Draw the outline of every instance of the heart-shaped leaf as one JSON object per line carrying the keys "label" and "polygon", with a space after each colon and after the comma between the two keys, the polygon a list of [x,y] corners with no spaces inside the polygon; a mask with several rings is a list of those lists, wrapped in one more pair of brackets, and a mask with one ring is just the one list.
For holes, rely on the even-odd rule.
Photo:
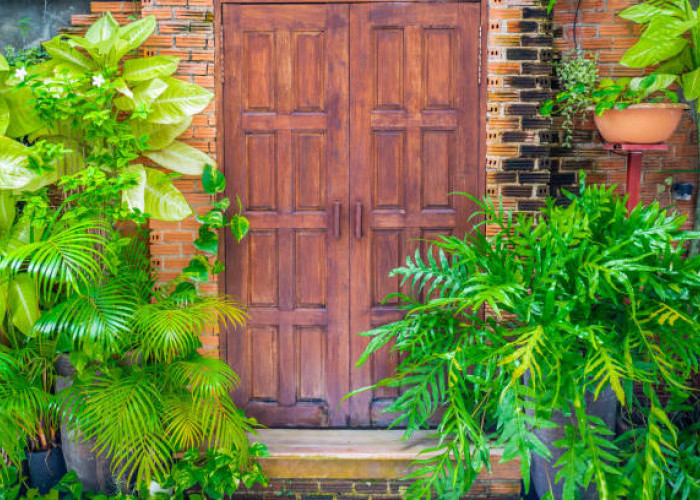
{"label": "heart-shaped leaf", "polygon": [[191,259],[187,266],[183,271],[184,274],[190,277],[195,281],[200,282],[207,282],[209,278],[209,263],[205,256],[199,255]]}
{"label": "heart-shaped leaf", "polygon": [[235,214],[231,219],[229,224],[233,235],[236,241],[240,243],[247,234],[249,230],[250,226],[248,219],[241,215]]}
{"label": "heart-shaped leaf", "polygon": [[194,241],[194,245],[198,250],[212,254],[216,254],[218,250],[218,234],[210,229],[208,225],[204,225],[199,228],[198,235],[199,237]]}
{"label": "heart-shaped leaf", "polygon": [[202,175],[202,185],[205,192],[211,195],[213,195],[224,191],[226,186],[226,180],[223,174],[214,166],[208,163],[204,168],[204,171]]}

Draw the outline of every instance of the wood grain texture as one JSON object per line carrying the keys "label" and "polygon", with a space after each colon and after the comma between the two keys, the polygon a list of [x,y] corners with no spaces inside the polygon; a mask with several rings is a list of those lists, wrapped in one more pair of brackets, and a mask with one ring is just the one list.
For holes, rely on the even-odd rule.
{"label": "wood grain texture", "polygon": [[225,168],[231,194],[242,193],[245,214],[251,221],[251,233],[244,244],[230,246],[227,255],[227,293],[245,298],[250,315],[247,327],[227,334],[227,359],[245,382],[233,396],[240,406],[268,426],[344,426],[348,419],[339,400],[349,391],[348,276],[348,234],[336,239],[330,235],[334,203],[347,207],[348,187],[348,5],[223,6],[223,7],[224,115],[228,129],[225,138]]}
{"label": "wood grain texture", "polygon": [[224,164],[231,196],[241,193],[252,232],[243,245],[227,245],[226,293],[245,299],[251,316],[247,328],[226,333],[226,357],[243,381],[234,399],[249,413],[268,426],[317,427],[382,427],[388,422],[378,414],[400,392],[396,389],[367,392],[341,403],[344,394],[389,375],[400,360],[388,351],[377,354],[362,370],[353,368],[368,340],[357,334],[401,317],[393,301],[381,303],[386,294],[408,291],[387,274],[417,250],[425,253],[429,245],[419,240],[447,233],[464,233],[472,209],[465,199],[448,195],[452,191],[482,192],[480,154],[480,97],[477,79],[480,6],[474,3],[316,3],[300,5],[222,5],[223,77]]}
{"label": "wood grain texture", "polygon": [[[351,168],[350,201],[364,206],[362,238],[350,239],[352,359],[358,359],[369,340],[356,334],[401,317],[401,312],[392,309],[392,301],[381,304],[386,294],[410,291],[400,288],[398,278],[388,278],[388,271],[404,263],[405,257],[428,247],[419,243],[420,238],[441,233],[465,233],[470,210],[464,198],[447,195],[452,191],[478,192],[479,91],[477,74],[478,46],[479,6],[471,4],[365,4],[352,6],[350,24]],[[396,389],[383,389],[374,393],[366,392],[351,399],[351,426],[381,426],[387,423],[372,407],[383,408],[399,393]],[[389,375],[398,362],[397,356],[387,349],[377,353],[365,367],[351,372],[351,388],[357,389]]]}

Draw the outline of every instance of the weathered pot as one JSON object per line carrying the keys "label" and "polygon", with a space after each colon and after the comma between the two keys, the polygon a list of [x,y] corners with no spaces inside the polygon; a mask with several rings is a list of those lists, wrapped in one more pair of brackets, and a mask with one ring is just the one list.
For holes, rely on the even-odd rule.
{"label": "weathered pot", "polygon": [[[110,460],[106,457],[98,454],[94,451],[95,445],[94,441],[85,441],[65,420],[61,422],[61,440],[66,467],[70,471],[75,471],[86,492],[116,493],[116,485],[112,477]],[[67,356],[61,355],[56,364],[56,368],[59,375],[56,380],[56,391],[58,392],[72,385],[74,370]]]}
{"label": "weathered pot", "polygon": [[67,472],[63,454],[60,446],[41,452],[31,452],[27,454],[27,465],[30,482],[33,488],[37,488],[40,494],[45,495],[55,486],[59,483],[61,479]]}
{"label": "weathered pot", "polygon": [[[554,466],[565,450],[552,445],[557,441],[565,438],[565,424],[576,425],[575,417],[565,417],[561,412],[554,412],[551,421],[560,427],[549,429],[541,429],[533,431],[537,436],[548,448],[552,454],[552,459],[548,461],[536,454],[532,453],[531,468],[531,486],[540,498],[551,489],[555,500],[561,500],[563,493],[563,481],[555,484],[556,475],[559,469]],[[586,395],[586,413],[601,418],[610,430],[615,431],[617,408],[617,401],[614,391],[609,386],[601,391],[596,401],[590,391]],[[580,495],[582,500],[598,500],[597,490],[594,485]]]}
{"label": "weathered pot", "polygon": [[666,142],[672,136],[679,124],[687,105],[678,103],[645,103],[632,105],[623,110],[607,110],[602,115],[594,114],[594,121],[600,133],[605,141],[611,143],[646,144],[653,144]]}

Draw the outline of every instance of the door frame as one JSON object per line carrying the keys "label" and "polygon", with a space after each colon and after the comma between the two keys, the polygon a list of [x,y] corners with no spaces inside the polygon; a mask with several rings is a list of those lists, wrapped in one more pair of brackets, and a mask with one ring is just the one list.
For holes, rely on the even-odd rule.
{"label": "door frame", "polygon": [[[214,0],[214,34],[215,104],[217,163],[224,168],[226,161],[225,140],[227,129],[224,117],[224,41],[223,10],[226,5],[303,4],[350,4],[373,3],[425,3],[429,4],[460,3],[480,3],[480,28],[478,33],[479,41],[479,100],[478,104],[479,116],[477,127],[479,138],[477,152],[478,163],[477,167],[477,180],[478,192],[473,194],[480,198],[486,194],[486,130],[487,90],[487,64],[488,22],[489,6],[487,0],[402,0],[398,2],[383,0]],[[225,361],[229,362],[229,336],[231,329],[223,324],[219,331],[219,357]],[[227,247],[237,244],[229,231],[224,231],[224,236],[219,243],[218,258],[225,263]],[[225,295],[228,291],[225,277],[220,277],[217,284],[218,292]]]}

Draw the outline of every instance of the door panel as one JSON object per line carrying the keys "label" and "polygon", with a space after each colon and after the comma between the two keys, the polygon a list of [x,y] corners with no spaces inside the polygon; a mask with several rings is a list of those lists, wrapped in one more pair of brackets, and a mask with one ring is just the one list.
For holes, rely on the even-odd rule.
{"label": "door panel", "polygon": [[348,6],[269,5],[225,7],[224,59],[226,142],[226,169],[232,193],[241,193],[245,214],[251,222],[251,232],[242,245],[229,246],[226,282],[228,294],[244,298],[251,316],[246,327],[228,335],[227,357],[244,382],[234,396],[241,408],[268,426],[345,426],[346,417],[339,401],[349,390],[348,317],[348,229],[336,233],[334,225],[344,222],[334,214],[334,207],[345,208],[341,216],[347,218],[348,80]]}
{"label": "door panel", "polygon": [[[369,339],[356,334],[401,317],[402,312],[395,309],[396,299],[382,302],[389,293],[410,292],[400,286],[399,279],[387,277],[390,270],[403,264],[407,256],[420,249],[424,254],[429,244],[420,241],[441,234],[465,231],[469,207],[465,200],[447,194],[453,191],[478,192],[478,91],[477,80],[479,6],[456,4],[368,4],[352,6],[350,22],[351,105],[350,202],[356,209],[354,236],[350,243],[351,275],[351,359],[358,359]],[[351,400],[351,426],[382,426],[391,421],[391,417],[380,413],[398,393],[396,389],[383,389],[374,393],[365,393]],[[352,389],[365,386],[391,374],[398,361],[396,355],[387,350],[376,355],[366,367],[351,372]]]}
{"label": "door panel", "polygon": [[399,359],[387,350],[374,357],[364,369],[353,368],[368,341],[357,334],[401,317],[395,298],[383,303],[388,294],[407,291],[389,272],[418,250],[425,254],[430,240],[440,234],[464,232],[472,208],[461,198],[448,195],[452,190],[479,193],[479,98],[477,89],[479,5],[444,3],[321,5],[223,5],[224,163],[231,197],[239,193],[252,228],[244,243],[227,245],[226,292],[245,301],[251,316],[245,328],[227,333],[226,357],[243,382],[233,396],[242,409],[270,427],[385,426],[391,418],[380,413],[400,392],[394,388],[363,394],[340,403],[345,393],[390,375]]}

